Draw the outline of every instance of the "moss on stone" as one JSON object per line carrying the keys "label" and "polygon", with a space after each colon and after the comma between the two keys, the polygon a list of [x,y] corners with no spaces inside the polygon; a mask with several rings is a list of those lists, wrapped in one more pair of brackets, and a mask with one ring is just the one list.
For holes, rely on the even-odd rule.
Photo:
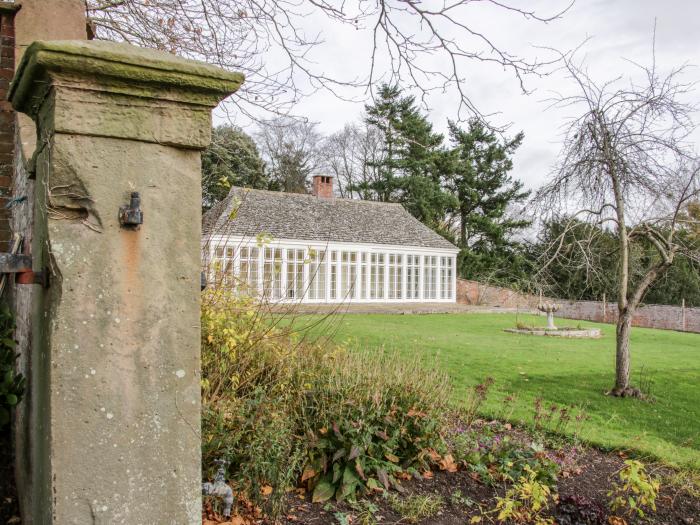
{"label": "moss on stone", "polygon": [[163,52],[141,48],[126,44],[96,41],[68,41],[38,41],[29,46],[23,57],[11,86],[9,97],[15,109],[34,115],[45,93],[41,88],[44,84],[48,90],[48,80],[53,77],[73,80],[84,79],[89,83],[98,85],[105,90],[126,93],[135,96],[163,98],[163,92],[169,92],[171,100],[213,106],[226,96],[236,91],[245,79],[243,75],[203,63],[185,59]]}

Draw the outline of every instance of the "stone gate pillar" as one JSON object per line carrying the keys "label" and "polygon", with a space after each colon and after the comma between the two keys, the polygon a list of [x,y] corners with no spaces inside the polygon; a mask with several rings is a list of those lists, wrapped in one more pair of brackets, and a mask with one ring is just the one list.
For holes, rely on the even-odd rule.
{"label": "stone gate pillar", "polygon": [[[195,524],[201,521],[199,314],[201,203],[200,151],[210,140],[210,111],[219,101],[240,86],[243,76],[170,55],[119,44],[78,41],[56,41],[32,43],[24,55],[9,93],[13,106],[37,122],[35,233],[31,244],[35,282],[48,282],[48,289],[35,294],[32,342],[32,394],[36,408],[31,426],[38,437],[30,452],[33,475],[31,524]],[[133,193],[139,193],[142,225],[137,211],[127,209]]]}

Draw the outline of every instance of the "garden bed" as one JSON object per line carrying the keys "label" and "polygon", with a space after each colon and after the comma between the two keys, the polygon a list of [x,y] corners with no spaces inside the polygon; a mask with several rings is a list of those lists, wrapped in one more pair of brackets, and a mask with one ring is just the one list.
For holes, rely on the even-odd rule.
{"label": "garden bed", "polygon": [[[336,502],[312,503],[310,494],[302,488],[289,491],[286,510],[280,520],[281,524],[352,525],[398,524],[413,523],[425,525],[462,525],[472,523],[535,523],[526,521],[498,521],[498,498],[502,498],[513,484],[497,477],[497,465],[471,465],[460,463],[456,468],[431,470],[400,481],[401,492],[395,491],[359,496],[356,502]],[[613,513],[610,508],[611,494],[625,465],[626,453],[605,451],[568,443],[551,444],[536,454],[552,459],[557,465],[557,479],[552,491],[558,498],[550,500],[548,511],[542,512],[542,523],[627,525],[642,524],[697,524],[700,516],[700,487],[697,474],[677,472],[664,466],[646,465],[646,472],[660,482],[655,511],[647,507],[642,517],[626,508]],[[531,445],[534,437],[528,432],[495,422],[485,423],[493,443],[509,440],[526,448]],[[203,521],[208,525],[219,523],[232,523],[236,525],[273,524],[261,516],[236,516],[230,522],[214,519]]]}

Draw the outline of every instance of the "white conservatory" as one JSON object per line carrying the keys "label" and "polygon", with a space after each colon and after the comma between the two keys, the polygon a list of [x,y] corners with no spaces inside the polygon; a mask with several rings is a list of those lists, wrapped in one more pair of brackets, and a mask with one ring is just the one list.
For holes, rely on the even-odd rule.
{"label": "white conservatory", "polygon": [[209,285],[233,287],[240,292],[264,297],[275,302],[325,303],[449,302],[456,302],[456,247],[421,223],[397,204],[333,198],[331,177],[314,177],[314,193],[310,195],[233,188],[226,199],[210,210],[204,217],[204,263]]}

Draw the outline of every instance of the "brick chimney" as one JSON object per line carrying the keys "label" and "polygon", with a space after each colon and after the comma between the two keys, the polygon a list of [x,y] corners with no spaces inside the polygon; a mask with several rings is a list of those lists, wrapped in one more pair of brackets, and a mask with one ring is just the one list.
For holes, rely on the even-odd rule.
{"label": "brick chimney", "polygon": [[333,177],[325,175],[314,175],[313,178],[313,183],[312,192],[314,196],[321,198],[330,199],[334,197],[333,184]]}

